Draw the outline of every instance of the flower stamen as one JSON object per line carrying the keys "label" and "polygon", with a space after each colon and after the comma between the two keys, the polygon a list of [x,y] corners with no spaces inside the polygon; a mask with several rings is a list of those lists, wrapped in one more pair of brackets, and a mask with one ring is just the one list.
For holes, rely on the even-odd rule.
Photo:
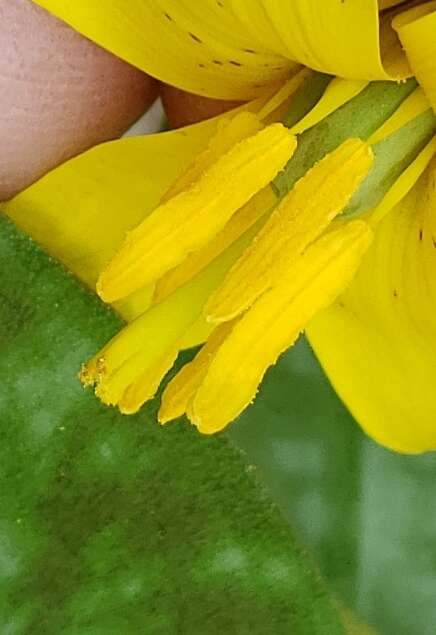
{"label": "flower stamen", "polygon": [[192,421],[202,433],[211,434],[220,430],[236,418],[255,397],[258,387],[267,369],[276,362],[280,354],[293,344],[312,317],[319,311],[331,304],[349,283],[371,241],[372,233],[367,223],[357,220],[345,224],[323,236],[307,248],[303,255],[296,259],[292,256],[283,267],[281,281],[257,300],[254,304],[240,319],[217,351],[197,392],[188,413]]}
{"label": "flower stamen", "polygon": [[308,245],[320,235],[337,215],[341,213],[353,194],[369,171],[373,161],[372,151],[368,145],[358,139],[349,139],[319,162],[301,178],[272,214],[256,238],[228,274],[224,282],[209,300],[205,312],[208,320],[217,323],[232,319],[245,310],[263,293],[281,277],[283,267],[287,267],[289,258],[298,257]]}
{"label": "flower stamen", "polygon": [[296,145],[295,137],[281,124],[276,123],[269,126],[252,136],[242,140],[216,162],[189,188],[162,204],[135,229],[130,233],[121,249],[101,275],[96,288],[103,300],[110,302],[125,297],[139,288],[156,280],[169,270],[179,264],[190,253],[202,247],[221,230],[237,210],[249,201],[251,197],[267,185],[285,165],[294,152]]}

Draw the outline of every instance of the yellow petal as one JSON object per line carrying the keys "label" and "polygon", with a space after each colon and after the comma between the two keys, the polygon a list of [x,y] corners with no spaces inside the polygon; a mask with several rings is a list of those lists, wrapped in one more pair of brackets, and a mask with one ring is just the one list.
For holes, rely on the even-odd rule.
{"label": "yellow petal", "polygon": [[209,434],[219,431],[235,418],[254,399],[259,384],[268,367],[275,363],[279,355],[292,345],[313,315],[331,303],[350,281],[370,241],[371,233],[367,224],[362,221],[354,221],[328,233],[310,246],[299,259],[291,259],[280,283],[263,295],[237,323],[217,352],[200,387],[195,396],[189,413],[192,421],[201,432]]}
{"label": "yellow petal", "polygon": [[160,302],[178,288],[184,284],[202,270],[220,254],[265,215],[276,204],[277,198],[269,185],[250,199],[248,203],[239,210],[235,214],[220,232],[208,243],[201,249],[191,254],[177,267],[171,270],[157,282],[153,298],[154,303]]}
{"label": "yellow petal", "polygon": [[308,330],[311,342],[335,388],[367,433],[379,442],[397,451],[415,453],[436,449],[436,392],[434,388],[436,373],[436,286],[436,165],[434,161],[410,193],[400,203],[377,227],[374,243],[368,252],[355,279],[346,294],[333,306],[313,321]]}
{"label": "yellow petal", "polygon": [[180,0],[106,0],[99,2],[87,0],[36,0],[37,3],[95,42],[149,74],[188,91],[224,99],[250,99],[259,94],[265,86],[289,75],[297,66],[259,43],[253,47],[253,40],[224,3],[209,0],[180,2]]}
{"label": "yellow petal", "polygon": [[382,49],[380,42],[379,8],[376,0],[356,0],[342,2],[338,0],[296,0],[287,3],[281,0],[231,0],[233,11],[247,31],[254,37],[259,34],[257,41],[261,41],[284,56],[317,70],[350,79],[372,80],[381,79],[390,79],[407,76],[410,72],[399,45],[390,29],[389,18],[383,18]]}
{"label": "yellow petal", "polygon": [[[55,169],[36,183],[2,206],[3,211],[20,227],[57,259],[92,288],[104,266],[120,246],[127,231],[136,226],[155,208],[164,192],[198,153],[202,151],[216,130],[217,120],[210,120],[201,124],[180,130],[120,140],[100,145]],[[132,299],[132,307],[127,301],[121,309],[123,316],[129,317],[146,304],[146,296],[142,301],[137,297]]]}
{"label": "yellow petal", "polygon": [[436,2],[432,1],[409,10],[396,17],[393,24],[397,30],[414,74],[425,91],[436,113]]}
{"label": "yellow petal", "polygon": [[216,328],[208,339],[206,343],[192,361],[184,366],[179,372],[169,383],[165,389],[162,396],[161,406],[158,415],[158,420],[162,424],[179,417],[187,412],[188,406],[204,378],[214,355],[225,339],[233,327],[233,323],[229,322]]}
{"label": "yellow petal", "polygon": [[[183,179],[188,164],[196,164],[197,156],[204,156],[209,140],[214,138],[222,116],[180,130],[120,140],[100,145],[61,165],[7,203],[2,204],[1,208],[12,220],[83,281],[93,289],[101,271],[123,242],[127,231],[134,227],[155,208],[168,188]],[[153,293],[151,285],[114,304],[114,308],[128,321],[148,309]],[[227,114],[226,118],[244,111],[257,111],[267,100],[263,98],[251,102]]]}
{"label": "yellow petal", "polygon": [[282,267],[287,265],[287,257],[298,257],[311,241],[321,234],[331,221],[342,211],[372,165],[373,158],[371,150],[368,145],[357,139],[349,139],[318,163],[301,178],[273,213],[256,238],[228,274],[224,282],[210,299],[206,307],[206,314],[211,321],[218,322],[230,320],[245,309],[282,276]]}
{"label": "yellow petal", "polygon": [[229,5],[233,13],[238,20],[241,29],[248,33],[252,43],[253,51],[259,47],[264,47],[268,50],[276,51],[281,57],[287,58],[289,54],[288,50],[285,44],[279,36],[275,27],[268,14],[266,4],[261,0],[229,0]]}
{"label": "yellow petal", "polygon": [[287,162],[295,149],[296,140],[282,124],[272,124],[255,135],[241,141],[209,168],[192,187],[162,204],[135,229],[130,233],[121,249],[101,275],[97,285],[98,292],[105,301],[117,300],[154,281],[173,267],[177,265],[190,253],[200,248],[221,230],[234,213],[258,191],[268,184]]}
{"label": "yellow petal", "polygon": [[[377,0],[356,0],[344,2],[337,0],[323,0],[321,9],[318,0],[295,0],[285,3],[281,0],[202,0],[201,5],[195,0],[156,0],[150,3],[139,0],[105,0],[104,4],[85,0],[34,0],[100,45],[159,79],[192,92],[225,99],[249,99],[259,94],[264,88],[294,74],[299,64],[348,79],[371,80],[403,78],[411,72],[390,24],[390,13],[384,13],[379,24],[379,8]],[[381,8],[398,4],[395,0],[382,0]],[[419,27],[419,34],[429,35],[432,29]]]}

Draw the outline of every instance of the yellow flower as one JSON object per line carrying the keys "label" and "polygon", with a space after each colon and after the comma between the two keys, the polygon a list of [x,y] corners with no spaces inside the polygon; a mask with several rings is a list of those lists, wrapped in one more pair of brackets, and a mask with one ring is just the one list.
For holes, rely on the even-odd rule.
{"label": "yellow flower", "polygon": [[[436,250],[435,140],[424,135],[398,174],[386,172],[380,193],[373,178],[394,151],[389,143],[402,128],[419,137],[417,122],[436,105],[436,2],[422,3],[408,10],[380,14],[375,0],[339,1],[297,0],[289,4],[276,0],[169,1],[106,0],[103,10],[100,2],[39,0],[40,4],[101,45],[150,74],[182,88],[212,97],[253,100],[229,115],[179,131],[119,141],[96,148],[58,168],[4,206],[8,214],[88,284],[94,286],[130,323],[82,369],[82,382],[95,385],[99,398],[131,414],[155,394],[162,379],[181,350],[205,342],[204,346],[165,388],[159,418],[164,423],[185,413],[201,432],[212,433],[225,428],[254,398],[265,371],[305,330],[335,387],[365,429],[380,442],[401,451],[417,452],[436,447],[436,404],[432,389],[435,367],[436,329],[434,325]],[[404,79],[412,72],[425,90],[409,91],[362,140],[348,134],[330,146],[310,147],[303,161],[304,135],[368,89],[368,81]],[[279,122],[292,104],[295,113],[308,85],[316,98],[286,127]],[[319,78],[301,65],[336,76],[329,84],[321,75],[320,93],[313,89]],[[296,165],[293,183],[278,175],[286,166]],[[399,2],[380,2],[382,10]]]}

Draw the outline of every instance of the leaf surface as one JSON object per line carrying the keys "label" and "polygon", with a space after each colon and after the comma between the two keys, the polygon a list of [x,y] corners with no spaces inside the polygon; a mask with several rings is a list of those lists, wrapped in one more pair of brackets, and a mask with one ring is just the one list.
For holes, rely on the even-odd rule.
{"label": "leaf surface", "polygon": [[136,416],[127,418],[101,405],[90,392],[83,390],[76,376],[81,364],[121,326],[118,318],[6,220],[0,218],[0,408],[2,423],[1,441],[0,540],[0,632],[17,634],[34,633],[74,635],[143,634],[157,635],[218,633],[253,634],[338,635],[343,632],[339,619],[312,564],[297,545],[287,525],[258,482],[244,458],[224,436],[206,439],[183,423],[161,428],[155,422],[156,403]]}

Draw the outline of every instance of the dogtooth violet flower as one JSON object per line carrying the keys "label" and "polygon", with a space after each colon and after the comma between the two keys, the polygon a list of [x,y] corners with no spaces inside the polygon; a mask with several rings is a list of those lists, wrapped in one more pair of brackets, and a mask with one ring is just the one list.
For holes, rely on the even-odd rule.
{"label": "dogtooth violet flower", "polygon": [[436,448],[436,396],[432,386],[436,373],[436,164],[433,159],[436,148],[436,3],[363,0],[294,0],[144,1],[40,0],[36,2],[101,46],[153,76],[182,89],[215,98],[244,100],[248,103],[220,117],[184,129],[120,140],[98,146],[57,168],[3,206],[9,216],[117,310],[127,321],[126,327],[85,364],[80,375],[84,384],[93,384],[100,399],[126,413],[136,412],[156,391],[181,350],[203,344],[196,356],[170,381],[163,392],[159,418],[162,424],[185,414],[203,434],[223,430],[253,400],[266,371],[304,330],[332,383],[368,435],[398,451],[419,452]]}

